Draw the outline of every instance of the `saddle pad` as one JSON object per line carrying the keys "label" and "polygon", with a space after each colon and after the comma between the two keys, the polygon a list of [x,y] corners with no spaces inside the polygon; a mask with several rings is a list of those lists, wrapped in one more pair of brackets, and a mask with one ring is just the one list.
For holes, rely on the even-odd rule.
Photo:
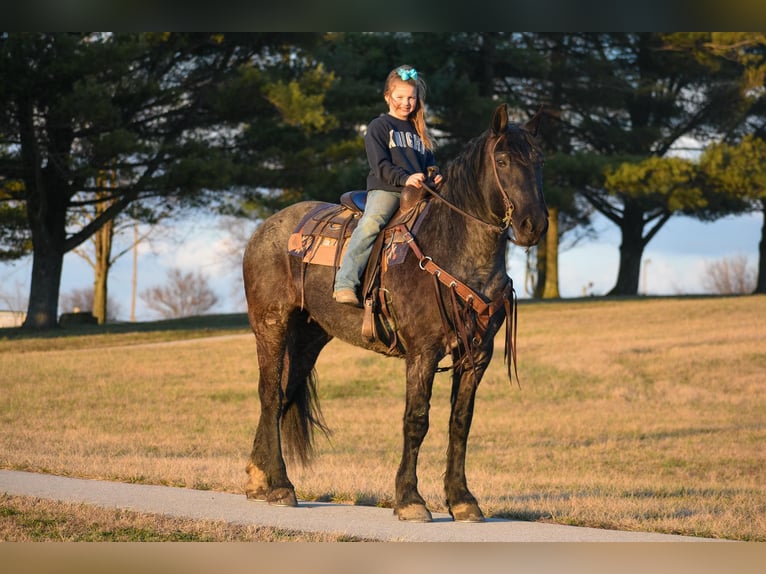
{"label": "saddle pad", "polygon": [[288,250],[291,255],[301,258],[304,263],[331,266],[338,266],[345,251],[346,241],[357,224],[360,214],[341,205],[331,204],[321,204],[306,214],[288,240]]}

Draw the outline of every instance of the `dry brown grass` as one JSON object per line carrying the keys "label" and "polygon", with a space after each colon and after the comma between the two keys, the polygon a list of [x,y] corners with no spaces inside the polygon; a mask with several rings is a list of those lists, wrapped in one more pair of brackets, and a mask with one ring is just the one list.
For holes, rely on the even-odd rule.
{"label": "dry brown grass", "polygon": [[[766,296],[753,297],[583,301],[521,304],[518,340],[522,389],[508,385],[499,351],[479,390],[467,464],[469,484],[489,515],[622,529],[666,532],[747,540],[766,540],[766,466],[763,453],[766,436]],[[174,345],[138,346],[133,343],[89,348],[81,342],[47,350],[21,340],[0,341],[0,467],[97,478],[239,492],[258,414],[256,349],[251,336],[180,342]],[[400,455],[404,364],[333,341],[318,362],[319,390],[325,417],[334,431],[331,441],[319,440],[317,462],[309,469],[289,468],[300,498],[389,506],[394,476]],[[449,373],[436,375],[430,432],[421,451],[420,488],[433,510],[444,511],[442,481],[449,399]]]}
{"label": "dry brown grass", "polygon": [[330,534],[293,532],[289,530],[248,525],[234,525],[219,521],[182,519],[153,514],[140,513],[119,509],[110,509],[84,504],[73,504],[30,497],[19,497],[0,494],[0,541],[9,542],[243,542],[321,542],[350,541],[349,537]]}

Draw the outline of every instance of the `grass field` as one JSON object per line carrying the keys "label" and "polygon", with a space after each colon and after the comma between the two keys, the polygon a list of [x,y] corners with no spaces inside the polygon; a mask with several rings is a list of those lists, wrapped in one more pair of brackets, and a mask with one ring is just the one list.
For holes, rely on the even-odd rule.
{"label": "grass field", "polygon": [[[628,530],[650,531],[766,542],[766,296],[722,298],[597,299],[540,303],[523,301],[519,310],[518,354],[521,389],[506,381],[501,346],[479,390],[467,461],[468,482],[487,515]],[[0,329],[0,467],[84,477],[240,492],[258,414],[256,348],[242,315],[174,322],[104,328],[82,327],[42,338]],[[333,340],[318,360],[319,394],[326,420],[334,432],[330,440],[318,439],[318,459],[310,469],[288,468],[300,498],[389,506],[400,453],[404,362],[388,359]],[[422,448],[419,468],[420,490],[434,511],[444,511],[442,482],[449,402],[449,374],[437,374],[432,402],[431,429]]]}

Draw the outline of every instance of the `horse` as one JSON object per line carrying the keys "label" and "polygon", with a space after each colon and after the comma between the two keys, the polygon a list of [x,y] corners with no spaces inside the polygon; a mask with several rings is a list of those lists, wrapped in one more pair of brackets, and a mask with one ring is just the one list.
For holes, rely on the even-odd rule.
{"label": "horse", "polygon": [[[493,355],[493,339],[506,317],[499,302],[507,301],[512,282],[506,271],[507,240],[524,247],[536,245],[548,228],[548,212],[542,190],[543,155],[536,141],[541,112],[523,124],[510,121],[505,104],[494,110],[488,130],[468,142],[457,156],[447,164],[439,192],[429,199],[429,211],[413,237],[419,256],[409,254],[402,263],[387,270],[388,295],[396,313],[396,328],[405,347],[384,345],[361,335],[364,310],[333,301],[334,267],[304,264],[287,251],[288,240],[302,219],[319,202],[303,201],[284,208],[262,222],[250,238],[243,256],[243,276],[250,325],[255,336],[259,371],[258,393],[261,411],[246,471],[245,493],[248,499],[265,501],[273,505],[297,506],[296,491],[287,474],[285,458],[305,464],[311,460],[315,431],[329,432],[319,408],[315,363],[323,347],[334,337],[356,346],[406,360],[406,383],[402,457],[395,478],[394,516],[403,521],[428,522],[433,518],[418,490],[417,467],[419,448],[427,433],[432,386],[439,362],[449,353],[453,354],[451,404],[444,490],[448,510],[454,521],[481,522],[485,517],[466,483],[465,458],[477,387]],[[466,317],[470,327],[472,311],[450,315],[443,302],[454,298],[455,283],[469,288],[472,300],[487,304],[482,334],[470,328],[467,337],[457,335],[466,328],[455,324]],[[443,272],[454,279],[449,285],[434,279]]]}

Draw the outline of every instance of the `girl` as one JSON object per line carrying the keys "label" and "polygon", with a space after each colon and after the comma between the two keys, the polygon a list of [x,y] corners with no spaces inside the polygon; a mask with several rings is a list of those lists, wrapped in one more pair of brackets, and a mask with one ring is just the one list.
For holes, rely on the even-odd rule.
{"label": "girl", "polygon": [[[390,108],[387,114],[382,114],[369,123],[365,137],[365,147],[370,170],[367,180],[367,197],[365,210],[349,240],[341,266],[336,275],[333,297],[337,302],[357,306],[361,305],[357,296],[357,289],[377,235],[397,210],[402,189],[408,185],[419,189],[426,179],[427,167],[435,165],[433,146],[425,121],[425,83],[412,66],[402,65],[388,73],[384,90],[384,99]],[[432,183],[438,187],[442,181],[442,176],[437,174]]]}

